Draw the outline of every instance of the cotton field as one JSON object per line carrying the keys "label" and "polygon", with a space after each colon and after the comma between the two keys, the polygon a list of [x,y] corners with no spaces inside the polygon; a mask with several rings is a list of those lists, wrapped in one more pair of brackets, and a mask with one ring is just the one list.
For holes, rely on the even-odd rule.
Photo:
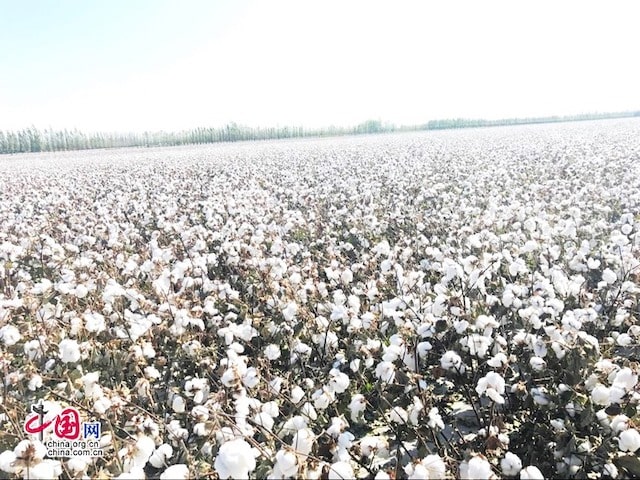
{"label": "cotton field", "polygon": [[[113,150],[0,157],[0,346],[1,350],[0,478],[300,478],[450,479],[637,478],[640,474],[639,306],[640,286],[640,119],[176,148]],[[71,427],[63,413],[74,412],[92,429],[91,452],[78,455],[63,449]]]}

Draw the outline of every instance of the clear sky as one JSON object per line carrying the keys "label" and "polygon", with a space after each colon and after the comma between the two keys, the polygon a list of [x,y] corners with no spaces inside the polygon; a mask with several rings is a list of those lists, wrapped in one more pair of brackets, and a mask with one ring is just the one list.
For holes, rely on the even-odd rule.
{"label": "clear sky", "polygon": [[402,124],[422,123],[434,118],[494,118],[640,109],[640,1],[498,0],[384,0],[4,0],[0,0],[0,129],[14,129],[26,126],[116,131],[174,129],[222,125],[231,121],[250,126],[303,125],[307,126],[352,125],[371,118]]}

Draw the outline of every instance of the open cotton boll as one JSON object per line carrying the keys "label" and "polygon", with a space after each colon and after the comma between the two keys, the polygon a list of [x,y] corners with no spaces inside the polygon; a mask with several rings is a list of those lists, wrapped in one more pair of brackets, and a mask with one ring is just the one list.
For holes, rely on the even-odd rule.
{"label": "open cotton boll", "polygon": [[287,306],[283,309],[282,314],[283,316],[286,321],[289,322],[293,321],[296,315],[298,308],[297,304],[295,302],[291,302],[287,304]]}
{"label": "open cotton boll", "polygon": [[160,475],[160,480],[187,480],[190,478],[189,469],[185,464],[176,464],[169,467],[163,472]]}
{"label": "open cotton boll", "polygon": [[254,471],[256,467],[256,456],[254,451],[250,445],[242,438],[227,441],[221,445],[214,463],[214,467],[219,477],[223,480],[230,478],[237,479],[248,478],[250,473]]}
{"label": "open cotton boll", "polygon": [[278,345],[272,344],[271,344],[264,348],[264,353],[267,359],[271,361],[277,360],[281,355],[281,351]]}
{"label": "open cotton boll", "polygon": [[491,464],[482,456],[476,456],[467,461],[465,461],[460,464],[459,470],[460,480],[471,480],[480,479],[484,480],[488,479],[495,478],[491,468]]}
{"label": "open cotton boll", "polygon": [[156,468],[162,468],[166,466],[166,461],[173,456],[173,447],[170,445],[165,443],[159,446],[158,446],[149,459],[149,463]]}
{"label": "open cotton boll", "polygon": [[298,453],[304,455],[308,455],[311,451],[315,440],[315,436],[312,431],[308,428],[302,428],[295,433],[291,442],[291,447]]}
{"label": "open cotton boll", "polygon": [[605,386],[599,383],[591,392],[591,399],[594,404],[603,406],[607,406],[611,403],[610,396],[610,389]]}
{"label": "open cotton boll", "polygon": [[602,278],[604,282],[605,282],[609,285],[611,285],[616,282],[617,278],[617,274],[615,272],[608,268],[607,268],[603,271],[602,276]]}
{"label": "open cotton boll", "polygon": [[441,367],[449,371],[453,371],[461,373],[464,373],[465,367],[460,356],[454,351],[446,351],[442,356],[440,360]]}
{"label": "open cotton boll", "polygon": [[77,341],[72,339],[63,339],[59,344],[59,356],[60,360],[64,363],[74,363],[79,361],[81,357],[80,349]]}
{"label": "open cotton boll", "polygon": [[628,428],[620,433],[618,439],[618,443],[620,450],[629,452],[634,453],[640,448],[640,432],[634,428]]}
{"label": "open cotton boll", "polygon": [[487,396],[497,403],[502,404],[506,401],[502,395],[505,393],[505,380],[501,375],[495,372],[490,372],[484,377],[480,378],[476,387],[476,392],[480,395],[485,395]]}
{"label": "open cotton boll", "polygon": [[4,344],[8,347],[14,345],[20,341],[22,337],[19,331],[15,326],[11,325],[6,325],[0,328],[0,338]]}
{"label": "open cotton boll", "polygon": [[342,480],[355,478],[353,469],[349,463],[345,461],[339,461],[331,465],[328,474],[328,480]]}
{"label": "open cotton boll", "polygon": [[508,476],[514,476],[518,474],[522,468],[522,462],[520,458],[516,455],[511,452],[506,452],[505,456],[500,462],[502,474]]}
{"label": "open cotton boll", "polygon": [[[285,478],[291,478],[297,475],[298,469],[298,462],[296,454],[290,450],[282,449],[277,452],[275,456],[274,473],[279,473],[278,477]],[[276,479],[276,474],[272,476]]]}
{"label": "open cotton boll", "polygon": [[528,466],[520,471],[520,479],[523,480],[545,480],[545,479],[541,472],[537,467],[533,466]]}

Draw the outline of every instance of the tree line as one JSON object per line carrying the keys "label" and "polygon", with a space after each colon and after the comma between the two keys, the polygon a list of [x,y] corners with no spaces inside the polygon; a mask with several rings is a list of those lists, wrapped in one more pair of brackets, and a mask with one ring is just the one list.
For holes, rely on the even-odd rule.
{"label": "tree line", "polygon": [[86,133],[76,129],[55,130],[51,129],[40,130],[34,126],[15,131],[0,131],[0,154],[128,147],[145,147],[166,146],[291,138],[336,136],[343,135],[383,133],[384,132],[430,130],[557,122],[629,117],[640,116],[640,111],[627,112],[604,113],[561,116],[503,119],[499,120],[469,119],[462,118],[433,120],[421,125],[399,126],[377,120],[369,120],[352,127],[332,126],[324,128],[309,129],[299,126],[288,126],[261,128],[242,126],[232,122],[221,128],[204,127],[174,132],[159,131],[136,133],[110,133],[100,132]]}

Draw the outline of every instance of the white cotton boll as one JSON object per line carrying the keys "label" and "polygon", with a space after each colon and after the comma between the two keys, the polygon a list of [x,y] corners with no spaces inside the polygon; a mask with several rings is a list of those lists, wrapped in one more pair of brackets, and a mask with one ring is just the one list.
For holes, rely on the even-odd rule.
{"label": "white cotton boll", "polygon": [[614,380],[613,381],[613,386],[616,387],[622,388],[628,391],[632,390],[638,382],[638,375],[633,373],[631,369],[627,367],[624,367],[617,372]]}
{"label": "white cotton boll", "polygon": [[631,336],[626,333],[622,333],[617,336],[616,340],[616,344],[620,346],[628,346],[632,344],[633,340]]}
{"label": "white cotton boll", "polygon": [[300,409],[300,415],[312,421],[317,419],[318,417],[317,413],[315,409],[311,403],[307,402],[305,402]]}
{"label": "white cotton boll", "polygon": [[520,471],[520,479],[523,480],[545,480],[545,479],[541,472],[537,467],[533,466],[528,466]]}
{"label": "white cotton boll", "polygon": [[492,477],[493,473],[491,469],[491,465],[483,456],[475,456],[467,462],[466,460],[460,464],[459,471],[460,479],[466,480],[477,479],[488,479]]}
{"label": "white cotton boll", "polygon": [[24,440],[18,443],[14,449],[14,453],[17,458],[23,458],[30,457],[37,461],[43,460],[47,453],[47,449],[44,444],[38,441]]}
{"label": "white cotton boll", "polygon": [[275,458],[275,462],[274,469],[278,470],[283,478],[290,478],[296,476],[298,471],[298,464],[297,457],[294,452],[285,449],[281,449],[276,453]]}
{"label": "white cotton boll", "polygon": [[346,285],[351,283],[353,280],[353,273],[351,269],[345,269],[341,274],[340,278],[342,283]]}
{"label": "white cotton boll", "polygon": [[12,346],[19,342],[22,338],[20,332],[15,326],[11,325],[4,325],[0,330],[0,338],[6,347]]}
{"label": "white cotton boll", "polygon": [[34,464],[24,471],[25,476],[23,478],[31,480],[49,480],[53,478],[57,478],[63,473],[61,462],[57,460],[47,459]]}
{"label": "white cotton boll", "polygon": [[465,367],[462,363],[462,359],[456,352],[452,351],[446,351],[442,356],[440,360],[441,367],[449,371],[454,371],[462,373],[465,371]]}
{"label": "white cotton boll", "polygon": [[433,428],[444,429],[445,427],[443,420],[439,412],[437,407],[433,407],[429,410],[428,417],[428,427]]}
{"label": "white cotton boll", "polygon": [[106,325],[104,316],[98,313],[94,312],[92,313],[85,313],[84,316],[85,328],[88,332],[95,333],[100,333],[106,330]]}
{"label": "white cotton boll", "polygon": [[170,444],[163,443],[162,445],[158,446],[149,459],[149,463],[156,468],[162,468],[166,466],[166,461],[173,456],[173,448]]}
{"label": "white cotton boll", "polygon": [[509,362],[507,356],[503,352],[499,352],[494,356],[487,361],[488,365],[494,368],[500,368],[507,365]]}
{"label": "white cotton boll", "polygon": [[307,455],[311,452],[315,438],[315,436],[312,431],[308,428],[302,428],[295,433],[291,442],[291,447],[299,453],[303,455]]}
{"label": "white cotton boll", "polygon": [[615,479],[618,476],[619,472],[616,466],[612,463],[608,463],[604,465],[603,470],[603,474]]}
{"label": "white cotton boll", "polygon": [[486,395],[494,401],[501,404],[505,402],[505,398],[501,396],[505,393],[505,380],[501,375],[495,372],[490,372],[483,377],[479,379],[476,388],[477,393],[480,395]]}
{"label": "white cotton boll", "polygon": [[272,431],[274,425],[274,421],[273,417],[265,412],[258,412],[254,417],[254,421],[257,425],[261,426],[267,430]]}
{"label": "white cotton boll", "polygon": [[355,478],[354,472],[351,466],[348,462],[344,461],[340,461],[332,464],[328,473],[328,480],[339,480],[350,479]]}
{"label": "white cotton boll", "polygon": [[347,375],[334,368],[329,373],[331,377],[328,383],[329,388],[331,388],[334,392],[338,394],[342,393],[348,389],[350,381]]}
{"label": "white cotton boll", "polygon": [[518,474],[522,468],[522,462],[520,458],[516,455],[510,452],[506,452],[505,456],[500,462],[501,467],[503,475],[510,476],[514,476]]}
{"label": "white cotton boll", "polygon": [[533,356],[532,358],[531,356],[529,363],[531,367],[534,371],[543,371],[546,366],[546,361],[543,359],[537,356]]}
{"label": "white cotton boll", "polygon": [[594,404],[603,406],[607,406],[611,403],[610,400],[610,389],[605,386],[599,383],[591,392],[591,399]]}
{"label": "white cotton boll", "polygon": [[160,474],[160,480],[187,480],[190,478],[189,469],[185,464],[176,464],[167,468],[164,472]]}
{"label": "white cotton boll", "polygon": [[[66,467],[71,473],[78,474],[85,472],[92,462],[91,458],[87,457],[73,457],[66,461]],[[80,475],[75,475],[76,478],[80,477]]]}
{"label": "white cotton boll", "polygon": [[74,291],[74,295],[78,298],[85,298],[87,295],[89,290],[88,289],[84,284],[80,284],[75,287]]}
{"label": "white cotton boll", "polygon": [[293,321],[296,316],[296,315],[298,308],[297,304],[294,302],[289,302],[282,312],[282,314],[284,318],[287,322],[289,322]]}
{"label": "white cotton boll", "polygon": [[352,396],[351,401],[348,407],[351,413],[351,420],[354,422],[359,422],[361,419],[366,408],[366,400],[363,394],[356,394]]}
{"label": "white cotton boll", "polygon": [[59,344],[59,357],[63,363],[73,363],[79,361],[81,357],[80,349],[77,341],[70,339],[63,339]]}
{"label": "white cotton boll", "polygon": [[587,260],[587,267],[592,270],[595,270],[599,268],[601,263],[600,260],[594,259],[591,257],[590,256]]}
{"label": "white cotton boll", "polygon": [[179,395],[175,395],[172,401],[172,408],[174,412],[180,414],[185,412],[186,403],[184,399],[184,398]]}
{"label": "white cotton boll", "polygon": [[272,344],[271,344],[264,348],[265,357],[266,356],[268,360],[273,361],[278,359],[281,355],[281,351],[278,345]]}
{"label": "white cotton boll", "polygon": [[225,480],[229,478],[237,479],[244,478],[248,478],[250,473],[254,471],[256,467],[256,459],[254,450],[251,447],[244,439],[240,438],[224,442],[220,447],[219,451],[214,463],[214,467],[221,480]]}
{"label": "white cotton boll", "polygon": [[378,379],[385,383],[392,383],[395,379],[395,367],[393,363],[386,361],[381,361],[376,367],[375,374]]}
{"label": "white cotton boll", "polygon": [[390,422],[400,424],[406,424],[408,420],[408,414],[406,410],[402,407],[396,406],[391,409],[387,414],[387,416]]}
{"label": "white cotton boll", "polygon": [[290,398],[290,399],[294,404],[298,404],[302,399],[305,395],[305,394],[304,390],[299,386],[297,385],[291,389]]}
{"label": "white cotton boll", "polygon": [[446,466],[442,458],[437,455],[428,455],[427,457],[417,462],[410,463],[404,467],[404,470],[410,480],[434,479],[445,478],[446,474]]}
{"label": "white cotton boll", "polygon": [[34,391],[43,386],[43,381],[42,377],[38,374],[34,374],[30,379],[28,383],[28,388],[30,391]]}
{"label": "white cotton boll", "polygon": [[607,268],[602,272],[602,277],[603,281],[610,285],[616,282],[617,278],[617,274],[615,272],[608,268]]}
{"label": "white cotton boll", "polygon": [[[535,387],[531,389],[531,394],[533,399],[535,403],[542,406],[551,404],[551,400],[544,387]],[[569,408],[569,403],[568,405],[564,408]]]}
{"label": "white cotton boll", "polygon": [[620,433],[618,439],[618,443],[620,450],[624,451],[628,451],[634,454],[640,447],[640,432],[634,428],[629,428]]}

